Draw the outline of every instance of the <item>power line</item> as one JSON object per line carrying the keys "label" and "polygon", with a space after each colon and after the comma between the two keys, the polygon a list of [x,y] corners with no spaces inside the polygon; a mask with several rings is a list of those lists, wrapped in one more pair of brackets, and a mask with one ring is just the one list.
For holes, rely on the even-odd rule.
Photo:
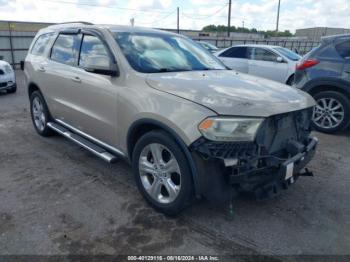
{"label": "power line", "polygon": [[79,6],[96,7],[112,9],[117,9],[127,11],[146,12],[155,13],[153,12],[164,13],[171,13],[160,9],[158,9],[147,10],[128,8],[126,7],[122,7],[114,5],[101,5],[90,3],[76,3],[68,1],[60,0],[52,0],[48,1],[44,0],[40,0],[38,1],[42,1],[46,3],[59,3],[72,5]]}
{"label": "power line", "polygon": [[[199,20],[203,20],[214,16],[220,12],[225,8],[227,7],[229,3],[226,3],[225,5],[221,7],[213,13],[209,15],[198,15],[194,17],[190,15],[192,14],[180,13],[184,16],[191,19]],[[201,16],[200,18],[197,16]]]}
{"label": "power line", "polygon": [[160,22],[164,20],[174,14],[177,10],[176,9],[174,10],[170,13],[165,16],[158,19],[153,20],[155,21],[149,22],[144,22],[146,23],[141,22],[140,24],[145,25],[152,25],[157,22]]}

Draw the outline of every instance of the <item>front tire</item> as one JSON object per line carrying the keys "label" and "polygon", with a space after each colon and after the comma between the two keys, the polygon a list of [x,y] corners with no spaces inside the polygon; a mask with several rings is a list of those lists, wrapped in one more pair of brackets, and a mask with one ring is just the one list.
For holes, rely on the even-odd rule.
{"label": "front tire", "polygon": [[334,133],[345,129],[349,126],[350,122],[350,102],[348,98],[344,95],[338,92],[334,91],[324,91],[318,93],[313,96],[317,103],[314,109],[313,118],[313,127],[318,131],[326,133]]}
{"label": "front tire", "polygon": [[193,186],[191,172],[186,157],[174,139],[168,134],[162,131],[152,131],[142,136],[137,142],[133,151],[132,164],[135,180],[139,190],[148,203],[157,210],[168,215],[176,215],[182,210],[191,202],[193,195]]}
{"label": "front tire", "polygon": [[50,136],[54,134],[54,131],[47,126],[47,124],[51,119],[49,111],[45,101],[42,95],[39,91],[35,91],[31,94],[30,99],[30,108],[32,120],[34,127],[38,134],[45,137]]}

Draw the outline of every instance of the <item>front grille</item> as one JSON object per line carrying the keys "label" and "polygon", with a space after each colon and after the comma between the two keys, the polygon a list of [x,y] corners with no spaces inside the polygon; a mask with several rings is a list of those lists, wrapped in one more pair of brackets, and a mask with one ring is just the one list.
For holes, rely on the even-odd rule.
{"label": "front grille", "polygon": [[260,128],[256,140],[258,145],[264,149],[266,153],[273,154],[284,150],[287,148],[287,144],[292,141],[296,141],[305,145],[307,144],[308,140],[311,131],[311,127],[312,107],[307,109],[301,110],[277,115],[267,118],[266,120]]}
{"label": "front grille", "polygon": [[0,87],[6,87],[7,86],[7,82],[2,82],[4,83],[0,83]]}

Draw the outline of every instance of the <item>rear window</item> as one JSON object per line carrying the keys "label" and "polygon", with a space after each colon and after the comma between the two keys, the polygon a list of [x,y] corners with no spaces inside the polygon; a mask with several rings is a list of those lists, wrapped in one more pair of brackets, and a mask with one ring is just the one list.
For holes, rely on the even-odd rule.
{"label": "rear window", "polygon": [[335,47],[340,56],[346,59],[350,59],[350,40],[346,41],[338,44],[337,43]]}
{"label": "rear window", "polygon": [[55,61],[70,65],[74,65],[76,61],[79,50],[80,40],[80,36],[76,35],[68,34],[60,34],[56,40],[52,48],[51,55],[51,59]]}
{"label": "rear window", "polygon": [[36,41],[31,50],[31,54],[41,56],[39,55],[43,55],[49,42],[51,38],[54,34],[55,33],[46,33],[48,34],[44,34],[38,37]]}
{"label": "rear window", "polygon": [[222,57],[237,58],[247,58],[247,47],[233,47],[225,51],[218,56]]}

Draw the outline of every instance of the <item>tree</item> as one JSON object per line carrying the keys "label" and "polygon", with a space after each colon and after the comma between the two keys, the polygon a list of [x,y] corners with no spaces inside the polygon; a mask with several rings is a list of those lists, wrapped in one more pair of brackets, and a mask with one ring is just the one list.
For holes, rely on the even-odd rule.
{"label": "tree", "polygon": [[[252,29],[247,28],[239,27],[232,26],[230,29],[230,32],[234,32],[251,33],[259,33],[263,34],[267,37],[277,36],[286,37],[290,37],[294,35],[288,30],[286,30],[283,32],[280,31],[276,33],[276,31],[268,30],[267,31],[259,30],[259,31],[255,28],[250,28]],[[207,32],[227,32],[227,26],[223,25],[215,25],[211,24],[213,25],[208,25],[202,28],[202,31]]]}

